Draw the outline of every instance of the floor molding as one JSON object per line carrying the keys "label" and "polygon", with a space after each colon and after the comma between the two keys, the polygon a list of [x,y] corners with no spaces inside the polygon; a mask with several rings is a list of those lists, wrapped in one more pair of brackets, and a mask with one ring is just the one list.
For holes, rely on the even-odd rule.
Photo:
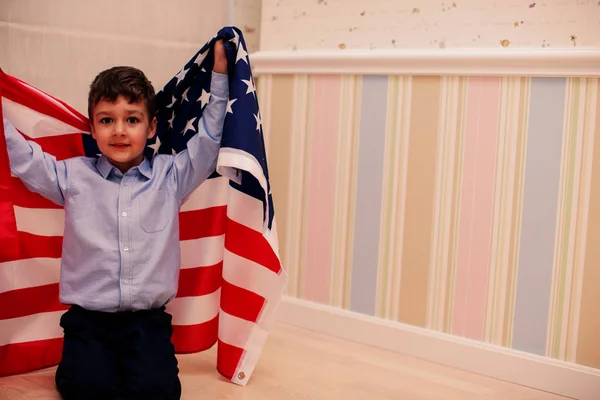
{"label": "floor molding", "polygon": [[570,77],[600,77],[600,49],[594,48],[562,49],[450,49],[436,50],[404,49],[382,50],[340,50],[259,51],[251,54],[252,70],[255,75],[273,74],[318,74],[399,75],[484,76]]}
{"label": "floor molding", "polygon": [[288,324],[399,353],[405,355],[468,371],[576,399],[587,400],[598,400],[600,392],[600,370],[522,352],[411,326],[290,297],[285,296],[278,312],[278,321]]}

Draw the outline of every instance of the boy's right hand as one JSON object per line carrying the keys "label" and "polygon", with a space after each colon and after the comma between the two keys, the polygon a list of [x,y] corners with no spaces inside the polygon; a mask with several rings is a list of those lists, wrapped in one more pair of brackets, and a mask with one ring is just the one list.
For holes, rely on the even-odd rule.
{"label": "boy's right hand", "polygon": [[224,47],[222,40],[217,40],[214,44],[214,62],[213,71],[217,73],[227,74],[227,60]]}

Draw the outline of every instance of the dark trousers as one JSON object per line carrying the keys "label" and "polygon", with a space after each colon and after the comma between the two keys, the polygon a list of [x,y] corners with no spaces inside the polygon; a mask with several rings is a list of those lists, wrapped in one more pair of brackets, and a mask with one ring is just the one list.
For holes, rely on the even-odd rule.
{"label": "dark trousers", "polygon": [[154,310],[118,313],[105,313],[86,310],[78,306],[72,306],[61,318],[60,324],[64,331],[64,344],[62,358],[56,373],[56,382],[57,388],[64,400],[124,399],[128,400],[143,399],[178,400],[181,395],[181,386],[178,375],[178,365],[171,340],[172,328],[170,315],[166,313],[164,307]]}

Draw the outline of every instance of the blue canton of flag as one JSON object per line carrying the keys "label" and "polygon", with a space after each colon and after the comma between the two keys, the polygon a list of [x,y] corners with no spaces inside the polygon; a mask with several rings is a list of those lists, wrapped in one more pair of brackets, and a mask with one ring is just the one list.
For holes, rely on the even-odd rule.
{"label": "blue canton of flag", "polygon": [[[225,27],[211,40],[203,46],[173,78],[157,94],[157,137],[149,141],[146,155],[150,158],[155,154],[175,154],[186,148],[187,142],[197,133],[199,121],[210,98],[210,89],[211,75],[214,62],[214,42],[222,38],[228,60],[229,96],[220,152],[244,153],[260,171],[265,179],[261,183],[252,173],[240,168],[235,176],[228,176],[234,188],[263,202],[263,211],[269,215],[264,224],[271,230],[274,214],[269,181],[261,119],[255,85],[245,42],[241,31],[235,27]],[[219,176],[216,170],[212,177]]]}

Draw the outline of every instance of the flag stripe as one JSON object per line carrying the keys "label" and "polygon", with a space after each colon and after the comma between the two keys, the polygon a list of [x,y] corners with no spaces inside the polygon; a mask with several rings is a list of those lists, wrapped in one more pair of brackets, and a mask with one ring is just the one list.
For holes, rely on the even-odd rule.
{"label": "flag stripe", "polygon": [[207,322],[218,316],[219,308],[219,302],[222,292],[218,289],[212,293],[202,295],[198,295],[190,297],[177,297],[166,305],[166,311],[173,315],[172,325],[194,325]]}
{"label": "flag stripe", "polygon": [[12,290],[51,284],[58,282],[60,271],[60,258],[34,258],[30,259],[24,259],[0,263],[0,294]]}
{"label": "flag stripe", "polygon": [[[64,229],[64,209],[31,209],[15,206],[14,208],[17,224],[17,228],[19,231],[41,236],[62,236]],[[44,223],[40,223],[40,221],[44,221]]]}
{"label": "flag stripe", "polygon": [[24,343],[33,341],[50,339],[62,337],[63,333],[60,324],[60,319],[66,308],[58,310],[49,309],[43,312],[37,313],[30,315],[26,315],[4,320],[0,320],[0,346],[16,343]]}
{"label": "flag stripe", "polygon": [[221,262],[212,266],[205,266],[180,270],[178,290],[177,297],[199,296],[212,293],[219,289],[221,287],[223,263]]}
{"label": "flag stripe", "polygon": [[[57,120],[70,127],[70,129],[61,133],[66,133],[70,131],[74,128],[82,132],[89,132],[88,119],[72,108],[44,93],[38,89],[22,83],[18,79],[9,76],[0,71],[0,89],[2,90],[3,102],[3,107],[10,108],[11,118],[13,113],[18,113],[27,117],[25,127],[40,119],[34,118],[32,113],[38,113],[44,116],[43,121],[50,121],[45,116]],[[53,130],[47,130],[47,126],[39,126],[42,130],[42,136],[46,135]],[[13,111],[12,108],[13,105],[20,109]],[[30,136],[38,136],[33,135],[29,132],[26,133]],[[6,98],[10,101],[5,103]]]}
{"label": "flag stripe", "polygon": [[388,83],[388,76],[365,76],[363,80],[358,155],[357,187],[356,204],[354,212],[354,234],[350,306],[351,310],[371,315],[375,315],[375,307],[377,284],[380,228],[382,201],[383,162],[385,153],[386,114]]}
{"label": "flag stripe", "polygon": [[[221,177],[215,177],[217,178],[208,179],[194,191],[190,195],[186,201],[182,205],[180,209],[181,212],[191,211],[227,205],[230,186],[227,184],[228,182],[227,178]],[[258,202],[260,207],[261,202]]]}
{"label": "flag stripe", "polygon": [[4,320],[23,316],[52,311],[67,310],[67,306],[60,304],[59,299],[59,287],[58,283],[13,290],[11,291],[0,293],[0,304],[11,305],[10,307],[0,307],[0,320]]}
{"label": "flag stripe", "polygon": [[201,238],[201,237],[218,236],[225,234],[226,206],[220,206],[204,209],[181,212],[179,214],[180,230],[180,241]]}
{"label": "flag stripe", "polygon": [[221,235],[219,236],[212,236],[195,239],[185,240],[180,241],[181,255],[181,269],[192,268],[206,266],[212,266],[222,261],[223,261],[223,253],[224,239],[225,235]]}
{"label": "flag stripe", "polygon": [[24,259],[45,257],[50,258],[60,258],[62,253],[61,251],[63,236],[44,236],[36,235],[25,232],[18,232],[20,251],[20,258]]}
{"label": "flag stripe", "polygon": [[[5,376],[11,374],[20,374],[39,369],[55,364],[62,356],[63,340],[62,334],[60,338],[33,341],[0,346],[0,360],[4,361],[0,365],[0,376]],[[32,358],[32,353],[37,356]]]}
{"label": "flag stripe", "polygon": [[235,374],[238,364],[237,360],[241,359],[245,351],[241,348],[230,345],[226,343],[221,340],[218,340],[217,361],[217,368],[220,374],[227,378],[231,379]]}
{"label": "flag stripe", "polygon": [[263,297],[244,288],[236,286],[225,280],[224,279],[221,290],[222,294],[221,303],[222,310],[234,316],[251,321],[256,322],[265,304],[265,300]]}
{"label": "flag stripe", "polygon": [[206,350],[213,346],[216,343],[218,334],[218,315],[212,319],[203,323],[190,325],[174,325],[171,340],[174,345],[176,352],[182,354],[189,353],[193,353]]}
{"label": "flag stripe", "polygon": [[29,190],[18,177],[10,177],[10,184],[12,187],[12,200],[14,205],[22,208],[37,209],[62,209],[62,206],[56,204],[40,195]]}
{"label": "flag stripe", "polygon": [[553,263],[554,243],[556,228],[559,183],[566,83],[565,78],[533,78],[531,85],[531,98],[529,128],[527,142],[522,224],[520,242],[519,271],[517,281],[513,343],[513,348],[536,354],[545,355]]}
{"label": "flag stripe", "polygon": [[261,233],[255,231],[231,219],[227,219],[227,234],[225,240],[225,248],[229,251],[256,263],[260,264],[276,273],[281,272],[281,265],[277,256],[268,242]]}

